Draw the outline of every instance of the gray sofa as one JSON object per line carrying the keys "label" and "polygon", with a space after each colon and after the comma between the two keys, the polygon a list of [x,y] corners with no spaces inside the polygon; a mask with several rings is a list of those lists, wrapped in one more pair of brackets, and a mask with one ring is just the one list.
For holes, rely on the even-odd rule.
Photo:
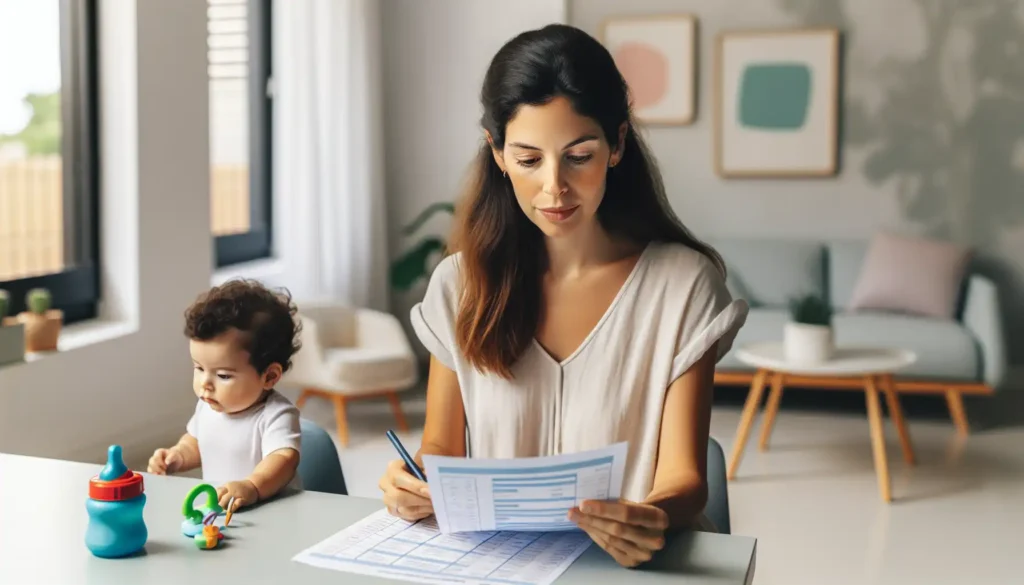
{"label": "gray sofa", "polygon": [[751,307],[746,324],[739,332],[733,348],[718,364],[719,383],[740,383],[744,374],[753,375],[753,370],[735,358],[736,348],[751,342],[781,340],[784,323],[789,319],[788,302],[793,296],[815,292],[828,299],[834,310],[833,325],[837,345],[872,345],[903,348],[917,352],[918,362],[894,376],[897,391],[945,393],[950,402],[951,411],[959,406],[960,394],[988,394],[999,388],[1006,373],[1005,345],[997,291],[991,280],[972,272],[966,277],[956,319],[947,320],[883,312],[851,312],[847,310],[869,244],[867,240],[810,241],[804,240],[720,238],[709,241],[723,256],[729,272],[727,283],[734,297],[746,299]]}

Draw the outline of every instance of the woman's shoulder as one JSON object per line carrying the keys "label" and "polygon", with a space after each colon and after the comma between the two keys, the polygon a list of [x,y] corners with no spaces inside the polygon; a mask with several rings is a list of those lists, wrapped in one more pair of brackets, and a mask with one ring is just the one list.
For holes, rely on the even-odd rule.
{"label": "woman's shoulder", "polygon": [[455,253],[444,256],[433,269],[430,274],[423,301],[427,304],[435,307],[444,306],[452,307],[456,304],[459,296],[460,278],[460,265],[461,253]]}
{"label": "woman's shoulder", "polygon": [[439,286],[447,290],[452,290],[456,287],[459,277],[461,252],[457,252],[443,257],[434,268],[430,275],[431,286]]}
{"label": "woman's shoulder", "polygon": [[704,253],[685,244],[672,242],[656,242],[649,245],[650,262],[651,270],[656,274],[677,284],[704,282],[711,281],[724,283],[724,276],[714,261]]}

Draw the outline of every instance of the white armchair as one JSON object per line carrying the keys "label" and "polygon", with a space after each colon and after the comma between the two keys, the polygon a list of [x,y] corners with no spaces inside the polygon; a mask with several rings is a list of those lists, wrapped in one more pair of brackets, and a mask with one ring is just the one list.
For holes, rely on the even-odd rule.
{"label": "white armchair", "polygon": [[303,328],[300,336],[302,347],[293,358],[293,366],[285,375],[281,383],[302,389],[296,405],[300,410],[309,396],[323,397],[334,403],[339,441],[343,446],[348,444],[348,428],[346,416],[347,401],[367,398],[388,397],[399,430],[407,432],[408,426],[401,409],[398,393],[413,386],[417,380],[417,364],[415,355],[398,319],[389,313],[346,306],[333,302],[299,303],[299,317]]}

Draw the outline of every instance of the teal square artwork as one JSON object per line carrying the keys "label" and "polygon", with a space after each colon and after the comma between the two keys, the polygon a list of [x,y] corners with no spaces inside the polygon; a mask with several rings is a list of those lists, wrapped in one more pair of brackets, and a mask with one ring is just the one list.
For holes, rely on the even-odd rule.
{"label": "teal square artwork", "polygon": [[747,127],[768,130],[797,131],[805,124],[810,104],[811,90],[811,70],[807,65],[796,63],[758,63],[746,66],[741,77],[739,89],[738,111],[740,124]]}

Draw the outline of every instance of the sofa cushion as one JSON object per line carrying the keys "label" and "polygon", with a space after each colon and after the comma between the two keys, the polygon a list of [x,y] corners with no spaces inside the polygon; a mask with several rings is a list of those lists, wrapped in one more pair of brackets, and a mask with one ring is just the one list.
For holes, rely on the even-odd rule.
{"label": "sofa cushion", "polygon": [[[837,314],[833,317],[836,345],[852,345],[899,348],[914,351],[918,359],[913,365],[895,374],[897,378],[979,381],[981,365],[976,343],[967,330],[954,321],[883,313],[855,313],[851,314]],[[717,369],[723,371],[753,371],[751,367],[740,362],[736,357],[737,349],[745,344],[767,341],[781,341],[784,325],[789,319],[789,312],[779,309],[754,308],[750,310],[744,327],[739,330],[731,350],[718,362]]]}
{"label": "sofa cushion", "polygon": [[338,348],[325,349],[323,357],[332,380],[344,388],[357,389],[392,389],[400,381],[414,376],[416,366],[413,356],[403,351],[384,348],[360,347]]}
{"label": "sofa cushion", "polygon": [[867,240],[835,240],[828,243],[828,258],[827,262],[828,282],[828,294],[834,310],[841,310],[848,307],[861,270],[868,247]]}
{"label": "sofa cushion", "polygon": [[850,310],[878,310],[914,314],[922,316],[950,319],[954,316],[958,296],[970,257],[970,249],[954,243],[878,232],[872,239],[849,304]]}
{"label": "sofa cushion", "polygon": [[833,318],[836,344],[842,346],[869,346],[898,348],[914,351],[917,355],[917,361],[909,367],[894,374],[897,378],[905,378],[980,381],[980,361],[977,346],[974,339],[967,330],[955,321],[924,317],[879,313],[852,313],[836,314]]}
{"label": "sofa cushion", "polygon": [[736,357],[737,349],[746,344],[769,341],[781,341],[785,323],[791,318],[787,309],[765,308],[754,308],[749,310],[745,324],[738,332],[730,350],[718,363],[717,369],[724,371],[745,371],[754,369],[738,361]]}
{"label": "sofa cushion", "polygon": [[818,242],[798,240],[719,238],[710,242],[723,257],[729,274],[730,289],[744,292],[743,298],[753,307],[787,307],[791,298],[810,293],[825,295],[824,274],[824,246]]}

